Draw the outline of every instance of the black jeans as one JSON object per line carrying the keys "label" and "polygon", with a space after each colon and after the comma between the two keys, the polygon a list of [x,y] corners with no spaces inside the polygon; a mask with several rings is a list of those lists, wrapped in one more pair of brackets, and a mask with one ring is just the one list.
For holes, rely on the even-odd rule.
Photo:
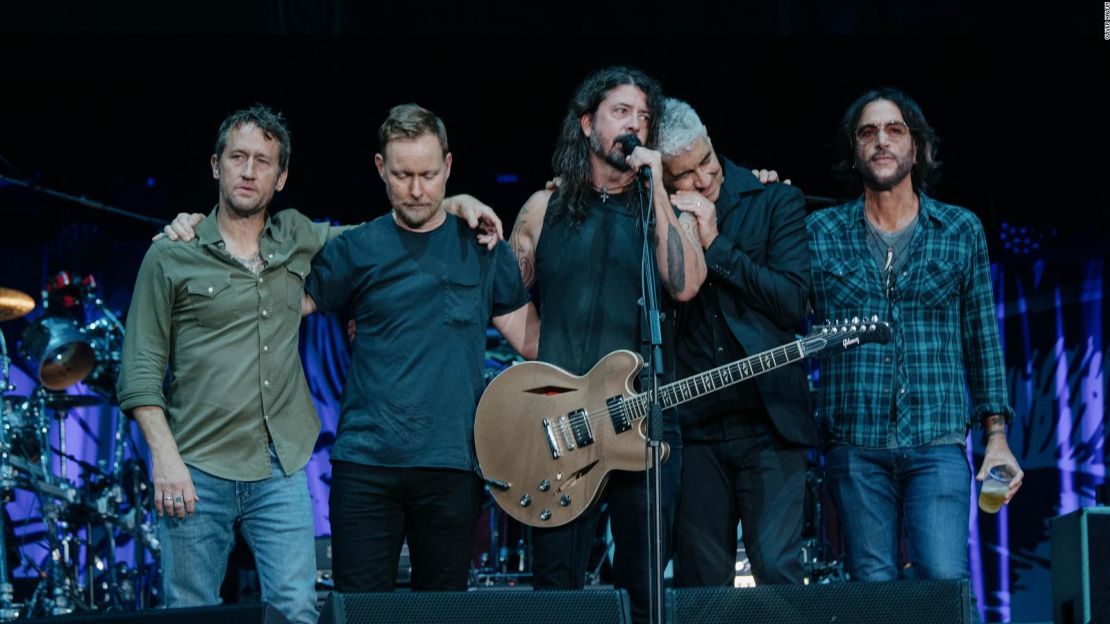
{"label": "black jeans", "polygon": [[[648,618],[650,597],[649,540],[647,518],[645,473],[617,471],[610,474],[603,497],[608,506],[614,546],[613,565],[614,586],[629,591],[633,622],[645,622]],[[533,544],[533,582],[535,589],[579,589],[583,587],[600,506],[596,504],[575,521],[553,529],[534,529],[532,534]],[[668,428],[664,438],[670,445],[670,454],[661,471],[663,530],[662,558],[665,566],[670,557],[671,536],[682,464],[682,444],[676,425]]]}
{"label": "black jeans", "polygon": [[403,541],[407,538],[412,566],[411,587],[417,591],[464,591],[468,584],[472,539],[482,500],[482,485],[476,474],[468,471],[415,468],[386,468],[337,461],[333,464],[330,503],[335,590],[345,592],[392,591]]}
{"label": "black jeans", "polygon": [[800,557],[802,543],[807,449],[786,444],[769,431],[731,440],[711,441],[685,440],[679,509],[675,527],[675,586],[732,586],[735,575],[737,524],[742,521],[743,539],[756,581],[761,584],[776,583],[801,583],[804,572]]}

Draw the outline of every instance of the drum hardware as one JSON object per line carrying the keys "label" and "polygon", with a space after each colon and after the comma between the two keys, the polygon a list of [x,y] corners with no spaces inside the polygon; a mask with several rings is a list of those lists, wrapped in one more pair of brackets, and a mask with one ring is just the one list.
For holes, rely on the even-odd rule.
{"label": "drum hardware", "polygon": [[802,549],[799,556],[804,572],[804,576],[806,584],[822,584],[847,581],[842,560],[838,560],[831,551],[825,519],[826,511],[822,499],[822,488],[825,480],[823,462],[811,461],[807,465],[804,502],[804,516]]}
{"label": "drum hardware", "polygon": [[83,380],[92,370],[95,365],[95,353],[83,334],[77,321],[67,316],[49,314],[41,317],[25,329],[22,335],[22,349],[27,358],[38,365],[37,377],[40,383],[49,390],[62,390]]}
{"label": "drum hardware", "polygon": [[[20,611],[14,602],[14,588],[10,581],[10,572],[8,568],[6,536],[7,532],[5,513],[0,513],[0,621],[10,621],[20,616]],[[0,480],[0,501],[7,501],[14,485],[14,476],[6,461],[9,456],[8,430],[7,421],[8,407],[6,402],[0,402]],[[21,317],[34,309],[34,300],[27,295],[18,291],[0,288],[0,322]],[[0,330],[0,394],[6,394],[9,388],[10,360],[3,332]]]}
{"label": "drum hardware", "polygon": [[[126,417],[115,412],[114,447],[108,461],[93,465],[68,454],[65,422],[71,409],[116,402],[115,383],[119,372],[124,330],[121,322],[95,293],[96,283],[90,276],[75,281],[67,272],[54,276],[43,291],[43,314],[31,322],[21,336],[20,352],[37,368],[38,387],[27,396],[7,395],[0,404],[0,496],[7,498],[17,489],[34,493],[41,511],[41,541],[49,555],[37,563],[20,551],[26,563],[38,571],[39,580],[31,597],[21,604],[15,603],[7,560],[0,556],[0,621],[100,609],[132,610],[150,606],[154,576],[147,563],[147,553],[152,553],[156,561],[160,547],[153,524],[149,480]],[[34,300],[20,292],[0,288],[0,321],[18,318],[34,310]],[[6,342],[0,332],[0,395],[9,391],[9,360]],[[129,548],[129,539],[135,550],[135,567],[117,560],[116,547]],[[65,391],[81,381],[92,394],[70,394]],[[68,462],[73,460],[80,469],[76,483],[70,479]],[[4,552],[4,522],[0,519],[0,553]],[[84,435],[96,435],[81,419]],[[129,447],[133,458],[124,460]],[[57,434],[49,430],[57,423]]]}
{"label": "drum hardware", "polygon": [[41,384],[50,390],[61,390],[89,378],[91,386],[98,392],[114,400],[114,380],[118,373],[124,328],[118,318],[96,294],[97,284],[90,274],[78,281],[66,270],[53,276],[43,291],[43,314],[24,331],[22,337],[22,350],[28,359],[38,366],[37,376]]}
{"label": "drum hardware", "polygon": [[102,404],[106,402],[104,398],[98,395],[78,394],[68,394],[60,392],[39,389],[36,393],[36,399],[41,400],[41,404],[46,408],[58,412],[65,412],[72,408],[85,407]]}
{"label": "drum hardware", "polygon": [[486,499],[481,512],[475,534],[476,547],[471,559],[470,586],[514,586],[530,582],[531,576],[531,529],[511,518],[495,505],[486,487]]}

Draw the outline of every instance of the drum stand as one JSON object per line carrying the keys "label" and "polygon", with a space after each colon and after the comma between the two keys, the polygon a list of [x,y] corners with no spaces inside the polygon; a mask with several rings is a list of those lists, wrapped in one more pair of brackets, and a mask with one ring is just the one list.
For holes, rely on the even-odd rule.
{"label": "drum stand", "polygon": [[[4,510],[0,508],[0,621],[8,621],[16,619],[21,613],[13,604],[14,594],[7,562],[6,521]],[[13,470],[9,460],[9,446],[7,436],[7,425],[4,414],[0,411],[0,506],[5,505],[14,486]],[[0,395],[5,394],[9,389],[10,362],[3,332],[0,330]]]}

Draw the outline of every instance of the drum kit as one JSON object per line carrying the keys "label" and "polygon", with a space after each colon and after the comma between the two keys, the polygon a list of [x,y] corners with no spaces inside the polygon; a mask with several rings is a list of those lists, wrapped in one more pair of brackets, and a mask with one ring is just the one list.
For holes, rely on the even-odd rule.
{"label": "drum kit", "polygon": [[[20,395],[12,395],[12,362],[2,331],[0,335],[0,391],[4,400],[0,416],[0,495],[5,502],[28,496],[41,512],[41,517],[18,520],[26,527],[40,523],[42,532],[24,532],[20,544],[9,544],[15,533],[8,527],[0,526],[0,622],[29,617],[60,615],[76,611],[141,609],[150,603],[158,545],[150,518],[151,503],[145,464],[132,444],[129,420],[115,409],[115,423],[105,431],[112,436],[112,448],[95,463],[78,458],[67,449],[66,426],[74,409],[116,404],[115,382],[119,372],[124,329],[118,318],[97,295],[97,285],[90,275],[78,281],[68,272],[58,273],[45,285],[42,314],[28,324],[21,336],[18,354],[34,372],[33,390]],[[0,288],[0,323],[26,316],[36,308],[33,297],[12,289]],[[33,571],[34,588],[17,597],[9,564],[10,552]],[[26,553],[34,546],[33,541],[46,550],[40,561]],[[13,521],[0,513],[0,525]],[[84,395],[66,392],[84,388]],[[74,466],[81,475],[69,474]]]}

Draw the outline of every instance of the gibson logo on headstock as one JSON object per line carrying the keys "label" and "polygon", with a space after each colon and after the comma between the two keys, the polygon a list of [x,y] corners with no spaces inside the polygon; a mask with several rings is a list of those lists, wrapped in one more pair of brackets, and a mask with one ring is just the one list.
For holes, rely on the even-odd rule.
{"label": "gibson logo on headstock", "polygon": [[859,343],[859,337],[853,337],[851,338],[845,338],[842,342],[842,348],[846,349],[851,346]]}

